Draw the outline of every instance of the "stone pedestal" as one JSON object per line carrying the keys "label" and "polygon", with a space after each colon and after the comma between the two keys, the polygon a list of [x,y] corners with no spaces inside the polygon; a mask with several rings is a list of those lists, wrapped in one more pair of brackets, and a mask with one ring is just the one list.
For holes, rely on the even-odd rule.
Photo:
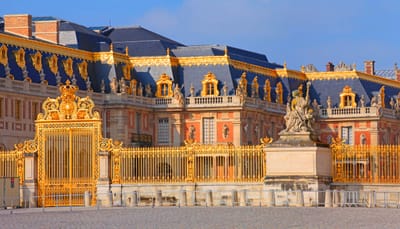
{"label": "stone pedestal", "polygon": [[331,150],[325,145],[319,144],[315,142],[313,136],[308,132],[298,132],[296,133],[281,133],[279,140],[271,144],[267,145],[265,149],[266,153],[266,176],[264,182],[266,186],[265,189],[270,190],[293,191],[297,190],[306,191],[324,191],[329,188],[329,185],[331,181]]}

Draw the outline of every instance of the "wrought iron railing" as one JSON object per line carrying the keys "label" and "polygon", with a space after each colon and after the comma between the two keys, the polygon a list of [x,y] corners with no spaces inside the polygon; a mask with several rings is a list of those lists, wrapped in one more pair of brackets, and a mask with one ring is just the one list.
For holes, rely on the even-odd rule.
{"label": "wrought iron railing", "polygon": [[18,173],[17,175],[18,156],[16,152],[14,151],[0,151],[0,177],[17,177]]}

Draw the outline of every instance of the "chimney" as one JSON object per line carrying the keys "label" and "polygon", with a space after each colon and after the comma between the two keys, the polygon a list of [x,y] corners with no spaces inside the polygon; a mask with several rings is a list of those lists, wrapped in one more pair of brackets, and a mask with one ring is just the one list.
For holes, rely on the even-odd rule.
{"label": "chimney", "polygon": [[398,69],[397,62],[394,66],[394,70],[396,79],[398,81],[400,81],[400,69]]}
{"label": "chimney", "polygon": [[334,71],[334,67],[335,67],[333,63],[332,62],[328,62],[326,65],[326,70],[327,72]]}
{"label": "chimney", "polygon": [[364,61],[364,72],[371,75],[375,75],[375,71],[374,67],[375,61],[367,60],[368,61]]}
{"label": "chimney", "polygon": [[35,38],[57,44],[59,43],[59,28],[60,22],[57,20],[49,20],[45,21],[35,21],[34,23],[35,29],[35,33],[34,31]]}
{"label": "chimney", "polygon": [[28,38],[32,37],[32,16],[28,14],[18,14],[14,15],[5,15],[4,18],[4,31],[10,33],[22,36]]}

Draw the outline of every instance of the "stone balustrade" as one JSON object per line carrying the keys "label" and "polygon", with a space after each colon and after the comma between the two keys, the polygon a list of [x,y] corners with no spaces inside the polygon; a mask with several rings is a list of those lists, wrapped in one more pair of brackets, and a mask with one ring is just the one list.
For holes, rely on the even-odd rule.
{"label": "stone balustrade", "polygon": [[320,109],[319,113],[319,117],[323,119],[336,118],[350,118],[371,117],[375,117],[380,116],[380,108],[378,107],[351,107],[349,108],[332,108]]}

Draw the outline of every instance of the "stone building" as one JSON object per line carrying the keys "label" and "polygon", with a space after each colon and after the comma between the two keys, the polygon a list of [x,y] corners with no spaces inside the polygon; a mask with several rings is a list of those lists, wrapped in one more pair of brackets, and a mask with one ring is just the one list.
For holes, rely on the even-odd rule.
{"label": "stone building", "polygon": [[304,94],[306,82],[311,82],[310,94],[320,141],[327,143],[334,137],[340,137],[350,144],[365,144],[398,143],[399,129],[398,124],[400,73],[397,69],[386,71],[375,71],[374,61],[366,61],[364,70],[360,71],[353,65],[327,63],[326,71],[319,71],[312,65],[303,66],[300,70],[289,69],[286,65],[272,63],[265,55],[225,45],[189,46],[167,38],[141,27],[114,28],[109,26],[99,27],[87,27],[53,17],[33,17],[29,15],[5,15],[0,20],[0,142],[3,148],[12,149],[14,144],[34,137],[34,122],[45,98],[57,96],[58,85],[69,80],[81,90],[77,93],[82,97],[89,95],[94,101],[103,121],[102,129],[105,137],[121,140],[127,146],[179,146],[189,139],[197,143],[247,145],[258,144],[260,138],[267,136],[277,139],[279,132],[285,128],[283,116],[292,91],[296,90]]}

